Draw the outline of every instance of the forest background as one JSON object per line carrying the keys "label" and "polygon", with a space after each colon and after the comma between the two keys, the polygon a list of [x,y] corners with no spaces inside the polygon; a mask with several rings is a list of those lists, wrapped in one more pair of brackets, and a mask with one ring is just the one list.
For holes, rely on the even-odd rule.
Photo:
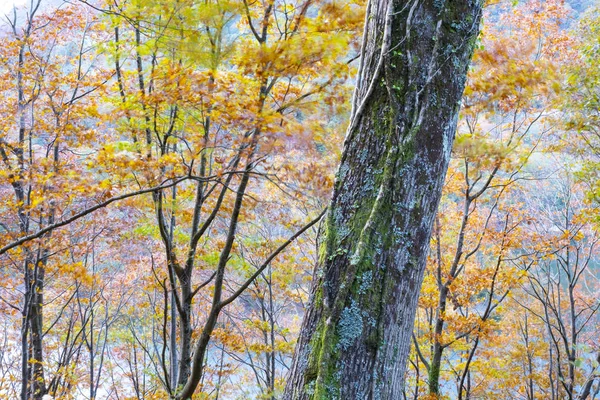
{"label": "forest background", "polygon": [[[162,399],[175,396],[190,374],[192,355],[201,354],[201,380],[194,399],[273,399],[281,396],[317,260],[319,219],[328,203],[350,113],[353,81],[359,62],[365,3],[359,0],[249,1],[207,1],[183,0],[64,2],[36,0],[3,16],[0,34],[0,399]],[[600,9],[591,2],[573,1],[488,1],[482,30],[468,78],[452,158],[434,230],[415,326],[404,397],[408,398],[594,399],[600,394],[599,296],[600,96]],[[361,324],[342,326],[344,336],[360,335]],[[361,275],[361,290],[369,291],[373,279]],[[352,318],[368,324],[367,314]]]}

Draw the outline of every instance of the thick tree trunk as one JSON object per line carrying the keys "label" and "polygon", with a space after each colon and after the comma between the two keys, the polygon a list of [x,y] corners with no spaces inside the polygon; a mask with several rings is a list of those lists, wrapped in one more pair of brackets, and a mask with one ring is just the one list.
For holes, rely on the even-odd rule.
{"label": "thick tree trunk", "polygon": [[372,0],[368,6],[362,57],[353,113],[344,146],[344,151],[323,233],[319,264],[315,271],[311,302],[307,310],[286,389],[283,399],[402,399],[405,365],[410,347],[414,316],[428,250],[431,230],[450,156],[465,79],[479,27],[482,3],[478,0],[394,0]]}

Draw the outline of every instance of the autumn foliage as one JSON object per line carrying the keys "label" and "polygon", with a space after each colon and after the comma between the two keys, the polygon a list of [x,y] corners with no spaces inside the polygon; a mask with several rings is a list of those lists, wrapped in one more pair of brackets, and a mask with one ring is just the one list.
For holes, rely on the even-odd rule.
{"label": "autumn foliage", "polygon": [[[365,3],[359,0],[228,1],[162,0],[51,2],[35,1],[4,16],[0,33],[0,399],[160,399],[276,399],[282,394],[308,294],[317,255],[319,220],[328,202],[348,120],[354,77],[359,66]],[[436,221],[416,319],[405,391],[407,398],[509,399],[594,399],[600,394],[598,206],[600,157],[599,92],[600,21],[598,8],[571,7],[568,2],[527,0],[519,2],[490,2],[467,83],[452,159]]]}

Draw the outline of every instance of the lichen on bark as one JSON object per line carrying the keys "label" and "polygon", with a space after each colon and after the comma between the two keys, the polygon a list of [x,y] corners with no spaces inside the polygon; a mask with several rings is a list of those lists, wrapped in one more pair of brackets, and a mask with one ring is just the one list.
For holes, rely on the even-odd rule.
{"label": "lichen on bark", "polygon": [[406,357],[410,348],[413,319],[423,274],[433,219],[437,207],[454,137],[460,100],[479,25],[482,4],[477,0],[411,0],[371,0],[368,7],[362,57],[352,115],[325,225],[319,260],[315,271],[310,305],[307,309],[283,399],[396,399],[401,397]]}

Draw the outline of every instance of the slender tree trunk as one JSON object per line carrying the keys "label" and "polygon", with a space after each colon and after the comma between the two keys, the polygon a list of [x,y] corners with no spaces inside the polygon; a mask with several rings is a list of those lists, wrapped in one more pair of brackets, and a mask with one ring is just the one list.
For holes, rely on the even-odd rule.
{"label": "slender tree trunk", "polygon": [[43,362],[43,305],[44,277],[45,263],[44,258],[36,257],[28,255],[24,264],[25,272],[25,284],[27,288],[25,295],[24,312],[21,333],[21,360],[22,366],[21,389],[21,400],[34,399],[41,399],[45,392],[45,384]]}
{"label": "slender tree trunk", "polygon": [[449,287],[445,284],[440,288],[440,292],[438,306],[436,312],[436,318],[433,341],[434,341],[432,356],[428,373],[428,378],[429,393],[433,395],[439,395],[439,382],[442,358],[444,348],[440,342],[445,320],[444,319],[449,291]]}
{"label": "slender tree trunk", "polygon": [[90,305],[90,328],[88,349],[89,353],[89,370],[90,400],[95,400],[94,385],[95,380],[94,373],[94,360],[95,356],[94,347],[94,305],[91,292],[89,297]]}
{"label": "slender tree trunk", "polygon": [[30,370],[29,361],[30,354],[29,337],[29,333],[31,314],[31,308],[30,304],[32,300],[30,284],[31,280],[30,275],[30,266],[31,262],[29,254],[24,261],[24,273],[26,290],[24,296],[24,302],[22,314],[21,335],[21,387],[20,400],[28,400]]}
{"label": "slender tree trunk", "polygon": [[351,120],[321,243],[319,263],[315,271],[311,302],[307,309],[285,393],[283,399],[402,399],[406,358],[410,348],[414,317],[429,245],[430,234],[450,156],[464,84],[479,26],[481,2],[477,0],[424,0],[418,1],[372,0],[368,6],[362,57]]}
{"label": "slender tree trunk", "polygon": [[172,292],[170,296],[170,309],[171,313],[170,318],[170,359],[171,387],[176,387],[178,380],[178,360],[177,337],[177,315],[175,298],[175,294]]}
{"label": "slender tree trunk", "polygon": [[179,353],[180,353],[179,362],[179,369],[177,375],[177,387],[183,387],[187,381],[191,371],[192,329],[191,312],[192,314],[192,300],[191,295],[192,291],[191,280],[191,275],[186,274],[185,278],[180,280],[182,291],[182,312],[179,313],[180,317],[180,336],[181,334]]}
{"label": "slender tree trunk", "polygon": [[38,273],[38,281],[35,287],[37,292],[33,295],[34,300],[31,306],[32,317],[31,320],[31,341],[33,360],[32,373],[33,383],[33,399],[41,399],[45,392],[45,382],[43,362],[43,291],[44,269],[40,265]]}

